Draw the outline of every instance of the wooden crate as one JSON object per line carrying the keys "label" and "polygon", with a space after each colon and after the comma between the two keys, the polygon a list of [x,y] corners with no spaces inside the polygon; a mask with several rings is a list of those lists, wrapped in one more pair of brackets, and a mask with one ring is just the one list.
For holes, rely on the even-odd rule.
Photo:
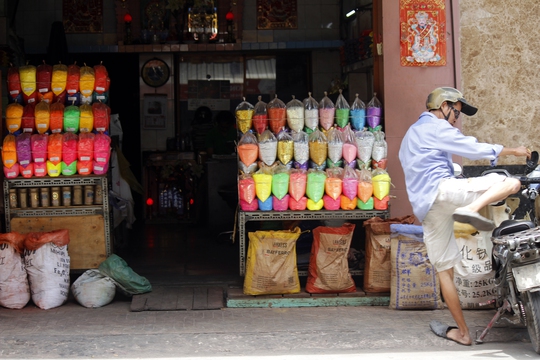
{"label": "wooden crate", "polygon": [[70,256],[70,266],[71,270],[84,270],[97,268],[107,257],[107,250],[105,238],[105,227],[103,215],[85,215],[83,216],[34,217],[15,217],[11,219],[11,231],[15,231],[22,233],[50,231],[60,229],[69,229],[70,242],[68,246],[68,252]]}

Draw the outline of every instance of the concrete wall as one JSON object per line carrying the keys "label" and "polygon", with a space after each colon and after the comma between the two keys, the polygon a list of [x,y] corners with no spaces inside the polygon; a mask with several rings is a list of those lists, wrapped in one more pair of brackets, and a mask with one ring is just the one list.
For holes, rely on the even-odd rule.
{"label": "concrete wall", "polygon": [[[539,151],[540,139],[537,132],[540,116],[540,103],[538,99],[540,92],[540,75],[538,71],[540,24],[537,20],[540,16],[540,3],[536,0],[521,0],[517,2],[508,2],[497,0],[460,0],[460,8],[462,80],[461,86],[467,98],[480,109],[475,116],[467,118],[463,123],[463,132],[476,137],[483,142],[497,143],[511,147],[523,145]],[[524,164],[524,159],[511,156],[500,160],[499,164]],[[488,165],[487,161],[473,162],[464,159],[464,165]]]}

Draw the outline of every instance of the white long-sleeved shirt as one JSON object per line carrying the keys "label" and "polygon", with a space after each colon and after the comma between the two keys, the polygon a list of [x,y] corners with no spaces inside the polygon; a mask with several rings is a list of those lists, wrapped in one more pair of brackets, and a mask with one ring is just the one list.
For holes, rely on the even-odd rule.
{"label": "white long-sleeved shirt", "polygon": [[487,159],[491,160],[491,164],[495,166],[499,155],[504,146],[495,144],[479,143],[476,138],[464,135],[445,120],[438,118],[430,112],[424,112],[417,121],[408,130],[402,141],[399,153],[399,158],[404,172],[407,192],[415,215],[419,221],[423,220],[436,198],[439,184],[442,179],[454,177],[453,170],[452,155],[458,155],[472,160]]}

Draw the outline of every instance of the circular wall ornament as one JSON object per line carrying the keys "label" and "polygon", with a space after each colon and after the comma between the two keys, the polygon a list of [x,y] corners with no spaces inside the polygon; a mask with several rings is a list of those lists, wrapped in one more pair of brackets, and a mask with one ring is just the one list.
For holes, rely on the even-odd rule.
{"label": "circular wall ornament", "polygon": [[162,60],[157,58],[153,58],[145,62],[141,70],[141,76],[144,82],[148,85],[152,87],[159,87],[165,84],[169,79],[170,75],[170,71],[169,67],[166,62]]}

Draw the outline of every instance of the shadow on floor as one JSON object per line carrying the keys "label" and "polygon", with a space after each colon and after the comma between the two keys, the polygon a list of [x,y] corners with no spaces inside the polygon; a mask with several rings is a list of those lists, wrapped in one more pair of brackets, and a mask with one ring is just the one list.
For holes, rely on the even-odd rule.
{"label": "shadow on floor", "polygon": [[205,284],[241,284],[242,279],[239,275],[239,247],[237,241],[233,244],[229,236],[219,236],[215,229],[194,226],[189,224],[134,224],[133,229],[126,230],[123,241],[123,246],[115,249],[115,253],[124,259],[131,268],[138,274],[147,278],[152,285],[182,285]]}

